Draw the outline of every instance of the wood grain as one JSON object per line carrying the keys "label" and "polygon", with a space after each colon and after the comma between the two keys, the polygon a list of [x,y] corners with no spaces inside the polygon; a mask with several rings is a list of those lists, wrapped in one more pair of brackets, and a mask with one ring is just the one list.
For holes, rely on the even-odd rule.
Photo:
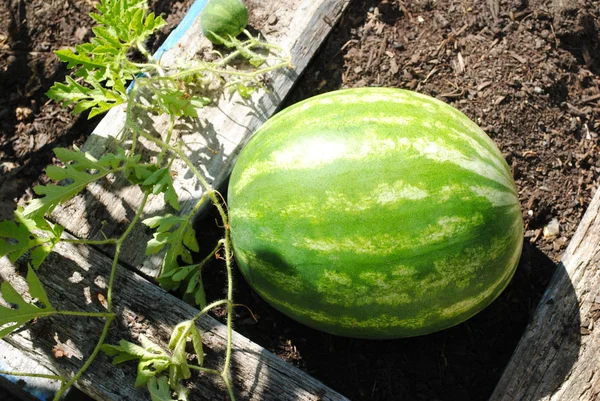
{"label": "wood grain", "polygon": [[[36,377],[24,377],[7,376],[1,375],[0,385],[23,400],[41,400],[52,399],[60,387],[60,381]],[[46,375],[56,375],[56,372],[38,364],[37,362],[30,358],[24,357],[23,350],[13,346],[3,341],[1,344],[0,366],[0,370],[15,372],[22,372]]]}
{"label": "wood grain", "polygon": [[530,401],[534,400],[571,401],[598,401],[600,397],[600,192],[598,189],[566,251],[556,272],[520,342],[494,391],[490,401]]}

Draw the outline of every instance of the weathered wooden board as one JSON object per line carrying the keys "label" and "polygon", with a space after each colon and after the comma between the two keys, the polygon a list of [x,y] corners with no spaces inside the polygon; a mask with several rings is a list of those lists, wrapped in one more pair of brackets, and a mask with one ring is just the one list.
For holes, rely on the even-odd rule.
{"label": "weathered wooden board", "polygon": [[[235,391],[241,400],[347,400],[343,396],[244,337],[234,332],[231,376]],[[198,311],[128,269],[118,266],[113,307],[120,315],[111,328],[108,343],[116,344],[121,339],[134,340],[141,333],[166,349],[173,326],[196,315]],[[105,294],[112,261],[100,252],[86,246],[61,243],[39,270],[39,276],[47,291],[51,303],[56,310],[84,310],[94,312],[104,311],[97,294]],[[65,317],[59,316],[39,320],[26,328],[5,338],[11,345],[28,353],[28,357],[47,369],[68,374],[80,367],[93,348],[104,323],[103,319]],[[106,355],[102,353],[77,384],[82,391],[99,400],[148,400],[148,392],[133,387],[136,374],[136,362],[126,363],[115,369]],[[222,366],[227,335],[225,326],[206,315],[198,320],[198,326],[203,334],[206,367],[218,369]],[[226,394],[220,378],[198,374],[191,382],[190,400],[223,400]],[[5,257],[0,260],[0,274],[4,280],[8,280],[22,293],[26,287],[23,278],[14,273],[16,267]],[[70,357],[54,358],[51,350],[57,345]]]}
{"label": "weathered wooden board", "polygon": [[[193,121],[181,121],[177,127],[178,134],[186,144],[189,158],[200,168],[209,182],[217,188],[223,184],[242,145],[261,124],[274,113],[310,60],[312,56],[346,7],[348,0],[281,0],[277,1],[248,1],[250,20],[266,20],[268,16],[275,15],[277,23],[268,26],[262,33],[268,42],[278,44],[291,51],[293,70],[284,69],[272,73],[270,92],[258,91],[249,102],[235,96],[232,100],[221,97],[215,105],[200,110],[200,119]],[[122,223],[127,222],[139,204],[142,195],[137,188],[123,188],[117,184],[118,189],[96,185],[64,207],[55,211],[53,219],[77,237],[98,239],[122,232]],[[160,265],[160,257],[146,258],[143,245],[150,237],[145,227],[138,227],[132,232],[130,243],[122,252],[121,261],[137,268],[147,275],[157,276]],[[86,143],[84,149],[97,156],[103,153],[111,138],[121,131],[124,119],[123,107],[111,111],[100,124]],[[173,166],[177,175],[174,183],[178,193],[183,199],[181,213],[189,213],[202,194],[202,189],[183,164],[176,162]],[[169,65],[191,57],[203,46],[198,23],[194,23],[181,39],[180,44],[165,52],[161,58],[163,64]],[[147,216],[167,212],[161,195],[151,199],[146,208]],[[168,118],[158,117],[146,126],[158,132],[165,132],[168,122]],[[110,222],[103,226],[102,221]]]}
{"label": "weathered wooden board", "polygon": [[[2,379],[0,385],[23,400],[39,400],[44,401],[52,399],[60,387],[60,382],[57,380],[53,380],[37,377],[29,377],[24,381],[20,377],[1,375]],[[31,358],[23,358],[23,351],[3,341],[1,345],[0,364],[0,370],[4,371],[19,372],[24,372],[45,375],[56,375],[56,373],[41,365]]]}
{"label": "weathered wooden board", "polygon": [[531,401],[535,400],[570,401],[596,401],[600,399],[600,190],[598,190],[568,247],[557,270],[536,311],[495,390],[490,401]]}

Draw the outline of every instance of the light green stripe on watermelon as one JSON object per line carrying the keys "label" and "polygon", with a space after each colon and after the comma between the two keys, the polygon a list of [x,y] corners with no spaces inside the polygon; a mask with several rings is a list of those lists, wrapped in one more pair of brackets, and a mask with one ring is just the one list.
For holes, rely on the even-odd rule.
{"label": "light green stripe on watermelon", "polygon": [[303,323],[336,334],[358,337],[381,338],[418,335],[442,329],[463,321],[487,306],[504,288],[514,273],[521,252],[523,227],[518,196],[510,171],[500,152],[486,134],[460,112],[435,99],[405,91],[369,88],[334,92],[313,98],[280,112],[259,130],[241,153],[231,177],[229,191],[230,222],[234,253],[241,271],[254,289],[275,307]]}
{"label": "light green stripe on watermelon", "polygon": [[[420,157],[436,163],[453,164],[461,168],[499,183],[508,188],[512,187],[512,179],[503,159],[498,159],[497,149],[494,155],[471,138],[461,142],[456,140],[456,134],[450,133],[444,137],[439,137],[437,128],[416,130],[407,123],[406,131],[399,131],[394,137],[379,134],[368,126],[363,128],[364,137],[359,146],[349,146],[341,137],[338,142],[311,136],[317,126],[321,130],[335,130],[335,120],[329,120],[321,124],[310,120],[307,128],[288,126],[282,134],[271,139],[272,144],[279,140],[287,140],[286,133],[295,128],[305,131],[305,136],[284,149],[266,155],[245,171],[233,189],[235,191],[241,190],[259,176],[275,171],[312,169],[332,164],[339,160],[367,161],[374,158],[383,158],[391,156],[411,158]],[[344,119],[344,124],[363,126],[361,122],[354,119]],[[462,149],[456,144],[469,145],[469,149]],[[393,125],[397,129],[403,125]]]}

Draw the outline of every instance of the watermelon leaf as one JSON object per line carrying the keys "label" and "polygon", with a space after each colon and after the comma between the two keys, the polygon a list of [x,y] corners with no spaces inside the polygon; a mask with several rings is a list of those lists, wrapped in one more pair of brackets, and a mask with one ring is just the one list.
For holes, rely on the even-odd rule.
{"label": "watermelon leaf", "polygon": [[[85,83],[79,83],[67,75],[65,84],[56,82],[47,93],[48,97],[65,105],[76,104],[74,112],[79,113],[90,109],[88,119],[98,115],[127,100],[127,86],[135,77],[144,72],[142,66],[129,61],[127,55],[131,48],[144,49],[144,42],[151,34],[166,24],[163,18],[148,12],[148,3],[144,0],[103,0],[96,6],[100,13],[90,13],[91,17],[99,24],[91,29],[94,35],[89,43],[76,46],[75,51],[68,49],[58,50],[56,53],[60,60],[67,63],[68,69],[77,69],[75,75],[82,78]],[[149,57],[145,49],[144,55]]]}
{"label": "watermelon leaf", "polygon": [[140,335],[141,346],[121,339],[118,345],[103,344],[101,348],[104,353],[113,357],[112,364],[117,364],[133,360],[139,360],[136,380],[135,385],[137,387],[145,385],[149,379],[159,374],[167,369],[171,363],[171,358],[162,348],[144,336]]}
{"label": "watermelon leaf", "polygon": [[171,394],[171,390],[169,386],[167,377],[162,376],[158,378],[153,377],[148,380],[147,385],[148,390],[150,393],[152,401],[177,401],[172,398]]}
{"label": "watermelon leaf", "polygon": [[170,168],[164,167],[153,172],[150,176],[146,178],[142,184],[143,188],[152,188],[152,194],[164,193],[164,198],[165,202],[178,211],[181,209],[178,201],[178,197],[175,191],[170,173]]}
{"label": "watermelon leaf", "polygon": [[179,216],[169,214],[162,216],[155,216],[144,220],[143,223],[151,228],[156,228],[153,238],[147,243],[146,254],[148,255],[156,253],[166,247],[166,251],[163,260],[161,275],[158,280],[165,289],[173,289],[179,285],[170,278],[172,271],[180,269],[178,259],[181,258],[184,263],[191,264],[193,261],[192,255],[190,251],[199,252],[199,247],[196,238],[194,229],[191,224],[191,216],[187,215]]}
{"label": "watermelon leaf", "polygon": [[26,281],[29,287],[29,295],[33,302],[26,302],[22,296],[16,291],[8,281],[4,281],[0,287],[0,291],[5,302],[13,306],[11,308],[0,304],[0,338],[12,333],[24,324],[31,320],[41,317],[49,316],[58,312],[52,306],[42,285],[31,266],[29,266]]}
{"label": "watermelon leaf", "polygon": [[64,229],[63,227],[57,224],[53,224],[40,217],[28,218],[23,213],[23,208],[21,206],[14,212],[16,221],[0,221],[0,257],[4,256],[8,256],[10,261],[14,263],[29,250],[33,249],[31,255],[32,265],[36,270],[59,241]]}
{"label": "watermelon leaf", "polygon": [[[64,163],[69,163],[63,168],[51,165],[46,168],[46,173],[48,177],[56,181],[66,180],[66,185],[58,185],[52,184],[43,186],[39,185],[33,188],[37,195],[45,195],[41,198],[33,199],[22,212],[24,216],[31,219],[39,218],[52,211],[57,205],[71,198],[81,191],[89,184],[103,178],[107,175],[118,170],[121,163],[127,159],[122,150],[116,154],[107,154],[99,160],[75,147],[74,150],[59,148],[54,150],[56,156]],[[85,170],[95,171],[93,173]]]}
{"label": "watermelon leaf", "polygon": [[169,343],[169,348],[172,352],[171,378],[175,381],[189,378],[191,374],[188,364],[185,351],[188,341],[191,341],[199,365],[203,365],[204,356],[201,335],[195,324],[195,320],[189,320],[179,323],[173,330]]}

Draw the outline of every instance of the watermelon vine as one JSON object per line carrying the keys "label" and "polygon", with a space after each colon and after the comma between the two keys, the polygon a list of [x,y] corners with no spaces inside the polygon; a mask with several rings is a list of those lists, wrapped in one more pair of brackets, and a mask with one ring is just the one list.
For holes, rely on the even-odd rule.
{"label": "watermelon vine", "polygon": [[[9,335],[31,320],[59,314],[103,318],[104,327],[95,347],[79,371],[69,377],[20,372],[0,372],[6,374],[54,379],[62,383],[55,400],[79,379],[101,351],[113,357],[114,363],[138,360],[137,386],[147,386],[153,399],[171,400],[174,392],[178,400],[188,399],[184,381],[197,371],[221,376],[232,401],[234,396],[229,376],[231,354],[233,294],[232,287],[232,255],[227,212],[218,193],[205,179],[183,150],[185,144],[173,134],[178,118],[198,118],[197,110],[211,103],[215,90],[234,92],[246,98],[262,87],[263,77],[274,70],[290,66],[290,57],[282,48],[265,42],[244,30],[245,39],[237,39],[230,34],[214,32],[225,50],[213,61],[190,59],[171,68],[152,58],[144,42],[166,22],[149,11],[145,0],[101,0],[97,7],[98,12],[90,14],[97,24],[93,29],[94,36],[89,43],[79,45],[73,50],[60,50],[55,53],[74,71],[75,78],[67,77],[65,83],[56,83],[46,95],[66,106],[73,105],[73,113],[88,111],[90,118],[121,104],[126,104],[126,122],[113,150],[98,159],[79,149],[54,149],[55,155],[64,167],[50,166],[45,170],[49,178],[62,183],[34,187],[34,192],[40,196],[15,212],[15,221],[0,221],[0,257],[7,256],[12,263],[28,256],[30,265],[26,279],[30,293],[23,298],[8,281],[3,283],[0,289],[3,300],[17,307],[0,306],[0,338]],[[116,316],[113,306],[115,273],[123,245],[135,226],[141,223],[155,231],[145,250],[148,255],[163,252],[164,256],[158,281],[165,288],[190,293],[201,311],[194,317],[175,326],[166,351],[141,335],[139,345],[123,340],[117,345],[105,344],[106,336]],[[43,267],[43,262],[59,242],[114,246],[114,255],[106,295],[106,313],[79,311],[61,311],[53,308],[35,271]],[[55,208],[71,199],[91,184],[116,175],[123,175],[130,184],[139,186],[144,194],[140,205],[123,234],[117,237],[100,240],[72,239],[63,235],[64,228],[45,219]],[[171,165],[178,159],[183,162],[202,186],[203,195],[190,213],[161,215],[142,220],[145,205],[151,195],[162,194],[165,202],[175,211],[180,211],[179,199],[172,182]],[[203,367],[202,333],[196,327],[195,321],[215,307],[224,305],[227,310],[227,347],[224,366],[220,371]],[[224,232],[218,244],[202,262],[194,264],[191,253],[199,249],[191,217],[207,202],[211,202],[218,211]],[[227,294],[225,299],[206,304],[200,272],[204,264],[222,250],[224,255],[227,278]],[[163,114],[169,116],[169,128],[164,136],[157,136],[135,121],[139,113]],[[161,150],[153,161],[141,153],[140,138],[151,142]],[[197,362],[191,363],[186,356],[186,345],[191,342]],[[131,49],[136,49],[144,61],[130,59]]]}

